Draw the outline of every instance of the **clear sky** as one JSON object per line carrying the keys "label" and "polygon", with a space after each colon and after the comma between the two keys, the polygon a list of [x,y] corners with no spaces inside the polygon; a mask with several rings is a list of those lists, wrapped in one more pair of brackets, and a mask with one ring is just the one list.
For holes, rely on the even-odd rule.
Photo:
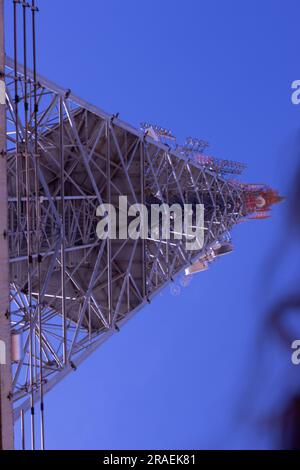
{"label": "clear sky", "polygon": [[[286,194],[296,163],[295,149],[299,127],[300,107],[291,104],[291,82],[300,78],[298,53],[300,34],[299,21],[300,5],[298,0],[108,0],[40,0],[38,20],[38,68],[40,73],[109,112],[120,112],[120,117],[136,126],[143,120],[157,123],[172,130],[182,142],[189,135],[209,140],[211,147],[210,152],[219,157],[245,162],[249,166],[242,179],[251,182],[266,182]],[[196,448],[272,448],[275,440],[268,425],[258,426],[261,416],[281,403],[282,377],[292,380],[296,371],[289,366],[289,344],[280,350],[262,326],[267,304],[285,289],[297,257],[290,256],[269,289],[266,268],[270,253],[276,249],[279,259],[289,249],[282,244],[279,251],[276,241],[286,221],[286,203],[274,208],[273,219],[243,223],[233,230],[234,253],[217,261],[207,272],[195,276],[188,288],[182,288],[180,296],[172,297],[169,287],[133,319],[78,369],[46,397],[46,447],[52,449],[123,449]],[[7,0],[7,51],[12,55],[12,2]]]}

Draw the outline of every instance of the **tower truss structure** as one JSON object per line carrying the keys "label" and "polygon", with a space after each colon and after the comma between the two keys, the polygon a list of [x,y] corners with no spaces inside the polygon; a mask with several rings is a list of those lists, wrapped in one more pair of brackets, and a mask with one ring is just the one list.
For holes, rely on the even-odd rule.
{"label": "tower truss structure", "polygon": [[[30,407],[29,395],[33,392],[35,398],[39,398],[41,384],[45,393],[121,327],[138,309],[150,302],[153,295],[198,257],[200,253],[187,250],[183,241],[179,240],[99,240],[96,234],[97,218],[96,209],[102,202],[117,203],[118,197],[127,195],[128,204],[157,202],[202,203],[205,207],[205,237],[204,250],[243,217],[243,191],[223,178],[148,137],[143,133],[40,77],[35,86],[31,72],[27,71],[27,99],[29,109],[33,109],[34,87],[38,102],[37,135],[33,131],[33,113],[27,125],[28,155],[24,151],[26,128],[21,113],[16,111],[14,96],[15,81],[12,60],[7,59],[6,77],[8,140],[8,202],[9,222],[8,229],[11,299],[12,335],[23,335],[21,357],[14,366],[12,397],[15,404],[15,419],[21,410]],[[19,107],[24,101],[24,78],[22,67],[18,67]],[[29,161],[29,178],[26,184],[26,157]],[[28,282],[28,243],[30,239],[29,263],[30,286]]]}
{"label": "tower truss structure", "polygon": [[[9,251],[9,280],[12,351],[12,385],[9,396],[14,408],[14,419],[24,421],[24,412],[31,411],[31,447],[35,449],[35,405],[40,402],[41,426],[41,445],[44,449],[44,395],[76,368],[105,341],[121,329],[128,320],[181,272],[201,259],[210,259],[210,250],[227,235],[231,228],[250,213],[261,212],[266,199],[269,205],[276,201],[267,188],[251,187],[226,178],[226,174],[240,174],[244,166],[227,160],[219,160],[202,155],[208,145],[205,141],[189,138],[184,146],[168,144],[174,141],[174,135],[152,125],[150,134],[147,124],[140,130],[73,95],[71,91],[62,88],[37,74],[35,55],[35,1],[31,4],[33,36],[33,71],[28,69],[26,49],[26,16],[29,3],[14,1],[14,12],[20,6],[23,11],[24,48],[24,66],[17,64],[17,50],[13,59],[6,57],[5,79],[6,85],[6,126],[7,148],[4,156],[7,166],[7,201],[8,223],[5,233]],[[119,196],[127,196],[128,207],[133,204],[202,204],[204,208],[204,245],[197,251],[188,251],[184,239],[164,240],[161,236],[135,239],[98,239],[96,231],[98,220],[97,207],[103,203],[118,205]],[[162,138],[154,138],[157,132]]]}

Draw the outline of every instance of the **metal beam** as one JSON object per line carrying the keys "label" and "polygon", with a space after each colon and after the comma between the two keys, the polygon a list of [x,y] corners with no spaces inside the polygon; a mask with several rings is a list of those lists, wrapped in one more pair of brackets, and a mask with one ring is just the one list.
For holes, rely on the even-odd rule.
{"label": "metal beam", "polygon": [[14,445],[13,436],[13,424],[12,403],[10,398],[12,381],[11,368],[11,339],[9,315],[9,275],[8,252],[7,227],[7,170],[6,147],[6,109],[5,86],[5,57],[4,34],[4,0],[0,0],[0,267],[0,344],[2,352],[0,359],[0,450],[12,450]]}

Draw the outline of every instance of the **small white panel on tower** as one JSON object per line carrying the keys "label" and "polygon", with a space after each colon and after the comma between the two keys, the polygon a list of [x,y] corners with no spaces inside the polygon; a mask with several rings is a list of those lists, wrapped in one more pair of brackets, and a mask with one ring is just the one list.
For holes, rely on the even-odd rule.
{"label": "small white panel on tower", "polygon": [[6,346],[4,341],[2,340],[0,340],[0,365],[6,365]]}
{"label": "small white panel on tower", "polygon": [[5,81],[1,80],[0,81],[0,105],[5,105],[6,103],[6,94]]}

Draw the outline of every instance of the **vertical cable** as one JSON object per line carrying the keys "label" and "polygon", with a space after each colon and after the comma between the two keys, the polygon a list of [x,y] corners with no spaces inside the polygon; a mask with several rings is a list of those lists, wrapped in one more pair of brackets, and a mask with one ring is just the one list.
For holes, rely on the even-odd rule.
{"label": "vertical cable", "polygon": [[17,247],[18,255],[20,255],[20,222],[21,214],[20,175],[20,159],[19,136],[19,106],[18,83],[18,45],[17,22],[17,5],[19,2],[19,0],[13,0],[14,12],[13,14],[14,18],[14,70],[15,92],[15,123],[16,139],[15,162],[15,169],[16,173],[15,178],[16,189],[17,207],[16,221],[17,227]]}
{"label": "vertical cable", "polygon": [[39,345],[39,350],[38,354],[39,358],[39,377],[40,399],[40,431],[41,449],[45,450],[45,430],[44,407],[44,393],[43,362],[43,348],[42,325],[42,312],[40,300],[41,272],[41,264],[42,260],[40,252],[41,215],[40,196],[39,173],[39,162],[38,139],[38,110],[37,89],[38,85],[37,80],[37,62],[36,39],[36,17],[37,9],[35,0],[32,0],[31,10],[32,12],[32,38],[33,60],[33,75],[34,87],[33,91],[34,99],[34,162],[35,184],[35,195],[36,217],[36,227],[35,231],[36,235],[37,271],[37,311],[38,323]]}
{"label": "vertical cable", "polygon": [[[145,144],[144,140],[141,140],[139,146],[140,144],[140,177],[141,197],[141,201],[142,205],[145,205],[145,153],[145,149],[144,148]],[[147,296],[146,273],[146,241],[144,235],[142,238],[142,261],[143,265],[142,272],[142,285],[143,299],[145,300]]]}
{"label": "vertical cable", "polygon": [[66,299],[65,278],[65,271],[66,267],[65,256],[65,184],[64,161],[64,138],[63,105],[63,98],[60,98],[59,105],[59,130],[60,128],[59,137],[60,159],[60,166],[61,206],[61,276],[62,298],[62,323],[63,345],[63,363],[66,364],[67,360],[67,335],[66,314],[65,297]]}
{"label": "vertical cable", "polygon": [[24,415],[24,411],[22,408],[21,413],[21,417],[20,415],[21,423],[21,442],[22,450],[24,450],[26,449],[25,438],[25,422]]}
{"label": "vertical cable", "polygon": [[[113,316],[112,311],[112,259],[111,244],[111,240],[109,236],[107,238],[107,273],[108,279],[107,277],[108,287],[108,306],[109,324],[112,328],[112,320]],[[111,204],[111,153],[110,130],[110,124],[107,119],[106,128],[106,173],[107,183],[106,181],[107,187],[107,198],[108,204]]]}
{"label": "vertical cable", "polygon": [[30,169],[28,137],[29,133],[28,108],[28,88],[27,65],[27,12],[28,4],[23,1],[23,39],[24,61],[24,112],[25,134],[24,141],[25,147],[24,151],[25,161],[26,198],[26,215],[27,237],[27,257],[28,279],[28,300],[29,322],[29,364],[30,386],[31,421],[31,446],[32,450],[35,450],[35,427],[34,392],[33,387],[34,383],[33,370],[33,336],[32,301],[32,260],[31,237],[30,205]]}

